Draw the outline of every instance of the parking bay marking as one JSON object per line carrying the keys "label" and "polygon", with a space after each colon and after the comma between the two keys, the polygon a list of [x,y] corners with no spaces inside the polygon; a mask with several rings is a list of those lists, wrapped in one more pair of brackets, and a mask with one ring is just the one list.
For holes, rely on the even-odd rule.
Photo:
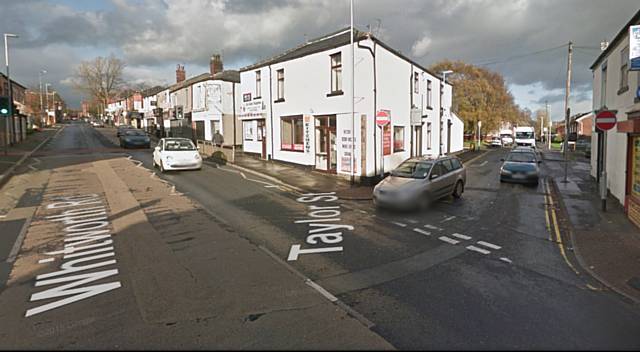
{"label": "parking bay marking", "polygon": [[417,228],[414,228],[413,231],[420,233],[426,236],[431,236],[431,233],[427,231]]}
{"label": "parking bay marking", "polygon": [[464,235],[458,233],[455,233],[451,234],[451,236],[464,240],[470,240],[472,237]]}
{"label": "parking bay marking", "polygon": [[406,227],[408,225],[403,223],[391,221],[392,224],[402,227]]}
{"label": "parking bay marking", "polygon": [[482,254],[486,254],[485,255],[490,253],[490,251],[470,245],[465,248],[472,251],[475,251]]}
{"label": "parking bay marking", "polygon": [[498,250],[502,248],[503,247],[494,244],[482,241],[479,241],[476,243],[486,247],[496,250]]}
{"label": "parking bay marking", "polygon": [[461,242],[456,240],[455,240],[451,238],[445,236],[441,236],[440,238],[439,236],[439,240],[455,245]]}

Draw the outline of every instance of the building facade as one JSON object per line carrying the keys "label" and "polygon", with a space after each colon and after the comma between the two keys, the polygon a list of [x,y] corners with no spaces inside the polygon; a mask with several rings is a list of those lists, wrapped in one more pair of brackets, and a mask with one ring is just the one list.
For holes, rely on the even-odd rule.
{"label": "building facade", "polygon": [[[370,34],[358,31],[354,31],[355,70],[352,82],[350,39],[350,30],[346,29],[311,41],[275,57],[240,69],[240,87],[241,99],[239,119],[243,122],[243,152],[257,154],[266,159],[272,159],[307,166],[314,169],[340,175],[367,178],[389,171],[411,156],[422,155],[434,156],[463,150],[463,122],[451,112],[452,98],[452,86],[444,83],[433,73],[394,50]],[[382,128],[376,126],[376,116],[380,114],[390,115],[390,124]],[[354,113],[352,117],[351,84],[355,80]]]}
{"label": "building facade", "polygon": [[[630,219],[640,227],[640,99],[637,94],[640,87],[640,71],[629,71],[629,26],[640,24],[640,10],[633,17],[621,30],[596,60],[591,67],[593,74],[593,107],[594,111],[605,109],[617,111],[617,126],[604,133],[593,128],[591,162],[591,174],[600,182],[603,156],[606,152],[606,170],[607,174],[606,185],[611,194],[623,205]],[[606,132],[606,146],[603,140]]]}

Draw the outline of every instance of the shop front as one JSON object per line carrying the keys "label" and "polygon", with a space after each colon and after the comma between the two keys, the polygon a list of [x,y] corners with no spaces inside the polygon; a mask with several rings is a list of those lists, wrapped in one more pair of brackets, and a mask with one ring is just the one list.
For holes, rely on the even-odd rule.
{"label": "shop front", "polygon": [[627,134],[627,161],[625,209],[629,218],[634,224],[640,228],[640,110],[636,110],[628,113],[628,120],[617,123],[617,132]]}

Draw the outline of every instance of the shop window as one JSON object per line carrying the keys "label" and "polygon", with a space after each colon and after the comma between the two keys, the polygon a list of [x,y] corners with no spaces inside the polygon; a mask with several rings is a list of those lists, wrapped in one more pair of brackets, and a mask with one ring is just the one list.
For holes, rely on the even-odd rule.
{"label": "shop window", "polygon": [[244,121],[243,124],[244,136],[244,140],[249,141],[253,141],[254,139],[254,121]]}
{"label": "shop window", "polygon": [[404,151],[404,127],[402,126],[394,126],[393,130],[394,152],[399,152]]}
{"label": "shop window", "polygon": [[296,116],[292,117],[281,117],[281,150],[288,151],[295,151],[302,152],[304,151],[303,128],[303,120],[302,116]]}
{"label": "shop window", "polygon": [[331,62],[331,94],[338,94],[342,93],[342,71],[341,56],[341,52],[330,56]]}

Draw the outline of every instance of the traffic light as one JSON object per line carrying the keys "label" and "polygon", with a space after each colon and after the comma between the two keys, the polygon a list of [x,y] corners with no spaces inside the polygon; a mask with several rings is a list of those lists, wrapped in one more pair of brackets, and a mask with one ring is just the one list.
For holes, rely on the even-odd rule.
{"label": "traffic light", "polygon": [[9,104],[9,98],[5,96],[0,96],[0,116],[8,116],[9,114],[10,105]]}
{"label": "traffic light", "polygon": [[177,117],[175,118],[179,119],[182,119],[183,117],[183,106],[178,106],[177,109]]}

